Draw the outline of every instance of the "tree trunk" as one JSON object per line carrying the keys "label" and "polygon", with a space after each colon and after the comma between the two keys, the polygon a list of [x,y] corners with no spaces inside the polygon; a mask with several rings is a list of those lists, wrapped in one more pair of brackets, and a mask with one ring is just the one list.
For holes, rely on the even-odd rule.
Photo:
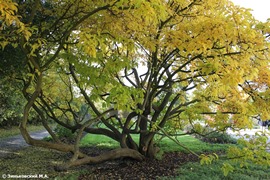
{"label": "tree trunk", "polygon": [[154,136],[151,134],[147,134],[149,135],[144,135],[142,136],[141,134],[139,148],[139,152],[144,155],[144,156],[153,159],[151,158],[155,158],[157,151],[158,153],[158,148],[154,146]]}
{"label": "tree trunk", "polygon": [[154,138],[152,138],[149,144],[147,153],[147,157],[152,158],[150,159],[154,159],[155,158],[158,151],[158,149],[159,148],[155,147]]}

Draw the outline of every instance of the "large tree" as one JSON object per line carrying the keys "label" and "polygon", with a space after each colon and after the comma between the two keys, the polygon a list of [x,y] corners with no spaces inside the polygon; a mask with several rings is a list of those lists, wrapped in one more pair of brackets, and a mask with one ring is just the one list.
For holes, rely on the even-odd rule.
{"label": "large tree", "polygon": [[[24,86],[22,92],[28,102],[25,106],[24,113],[20,128],[26,142],[30,144],[74,153],[73,157],[65,167],[87,163],[94,163],[125,156],[140,159],[144,157],[154,157],[157,150],[155,146],[155,134],[162,133],[168,135],[168,131],[176,131],[188,124],[192,125],[195,133],[201,133],[201,127],[193,125],[195,121],[201,120],[205,124],[217,130],[224,130],[229,127],[236,128],[244,128],[251,127],[251,117],[258,115],[265,119],[269,118],[269,31],[268,24],[260,22],[253,18],[248,10],[235,6],[228,0],[185,0],[165,1],[161,0],[145,1],[140,0],[128,1],[78,1],[36,0],[34,1],[17,1],[18,12],[14,6],[12,16],[21,15],[20,25],[9,23],[3,25],[1,36],[7,43],[11,42],[13,47],[21,50],[28,65],[20,79]],[[90,157],[80,151],[79,142],[83,131],[94,134],[103,134],[119,142],[121,148],[96,157]],[[44,125],[55,141],[47,142],[31,138],[26,128],[31,107],[39,114]],[[78,136],[75,145],[66,144],[60,141],[46,123],[49,118],[65,127],[78,132]],[[80,106],[86,107],[92,118],[81,118]],[[139,134],[140,138],[138,144],[132,139],[132,134]],[[93,123],[100,123],[104,126],[92,126]],[[7,39],[9,32],[15,35]],[[25,32],[20,29],[26,29],[30,29]]]}

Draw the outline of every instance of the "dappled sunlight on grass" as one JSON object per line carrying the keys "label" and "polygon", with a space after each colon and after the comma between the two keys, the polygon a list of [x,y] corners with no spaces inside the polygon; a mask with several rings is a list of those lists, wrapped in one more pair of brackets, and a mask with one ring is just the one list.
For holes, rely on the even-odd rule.
{"label": "dappled sunlight on grass", "polygon": [[103,135],[99,135],[87,134],[81,141],[81,146],[94,146],[103,147],[114,148],[119,147],[119,143]]}
{"label": "dappled sunlight on grass", "polygon": [[100,143],[95,146],[100,147],[111,147],[109,148],[115,147],[115,145],[109,142],[107,143]]}

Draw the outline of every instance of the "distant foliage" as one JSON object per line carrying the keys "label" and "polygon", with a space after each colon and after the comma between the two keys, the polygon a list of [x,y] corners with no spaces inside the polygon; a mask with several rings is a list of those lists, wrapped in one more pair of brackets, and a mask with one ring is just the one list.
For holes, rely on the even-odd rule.
{"label": "distant foliage", "polygon": [[60,138],[64,138],[71,139],[75,137],[74,132],[73,134],[71,130],[59,125],[58,124],[54,130],[58,137]]}

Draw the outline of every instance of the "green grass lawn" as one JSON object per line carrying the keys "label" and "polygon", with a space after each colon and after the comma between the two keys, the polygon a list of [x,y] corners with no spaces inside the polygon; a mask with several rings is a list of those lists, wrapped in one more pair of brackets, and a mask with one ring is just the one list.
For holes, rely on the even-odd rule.
{"label": "green grass lawn", "polygon": [[[197,153],[209,152],[220,151],[225,151],[229,145],[225,144],[211,144],[203,142],[191,136],[187,135],[183,136],[181,136],[177,138],[179,142],[180,142],[191,150]],[[88,134],[81,141],[81,145],[84,146],[96,146],[102,148],[114,148],[119,147],[119,143],[107,137],[102,135],[98,135]],[[162,151],[167,152],[180,151],[187,152],[186,150],[178,145],[170,139],[166,137],[156,144],[160,147]],[[139,136],[134,134],[133,138],[137,143],[139,140]]]}
{"label": "green grass lawn", "polygon": [[81,146],[96,146],[102,148],[114,148],[119,147],[119,143],[110,138],[103,135],[97,135],[91,134],[87,134],[86,137],[85,135],[81,141]]}
{"label": "green grass lawn", "polygon": [[[220,151],[225,151],[228,147],[230,145],[224,144],[212,144],[200,141],[192,136],[188,135],[186,135],[177,138],[180,143],[187,147],[191,150],[197,153],[209,152]],[[162,141],[158,143],[158,145],[164,152],[168,152],[177,151],[187,152],[188,151],[178,145],[174,142],[168,138],[167,137],[162,140]]]}

